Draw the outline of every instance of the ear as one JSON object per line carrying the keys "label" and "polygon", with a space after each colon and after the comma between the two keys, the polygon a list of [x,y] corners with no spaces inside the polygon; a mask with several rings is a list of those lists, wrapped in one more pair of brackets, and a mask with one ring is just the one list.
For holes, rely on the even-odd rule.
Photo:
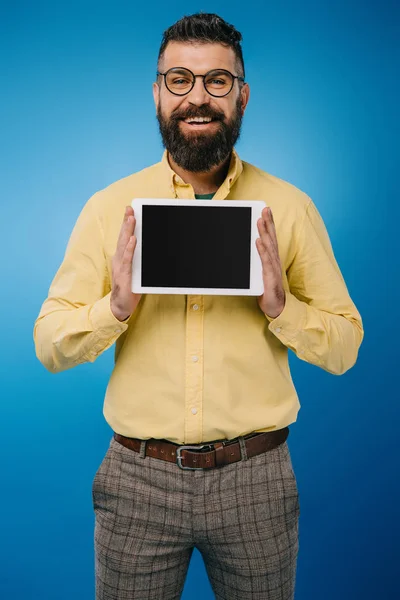
{"label": "ear", "polygon": [[154,82],[152,87],[154,102],[157,110],[157,108],[159,103],[160,89],[158,83]]}
{"label": "ear", "polygon": [[240,93],[241,95],[242,115],[244,114],[247,105],[249,100],[250,94],[250,88],[248,83],[244,83],[242,86]]}

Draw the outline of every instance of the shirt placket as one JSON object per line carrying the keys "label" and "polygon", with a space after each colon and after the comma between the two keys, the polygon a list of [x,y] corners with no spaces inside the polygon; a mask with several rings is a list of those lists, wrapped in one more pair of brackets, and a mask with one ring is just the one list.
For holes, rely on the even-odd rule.
{"label": "shirt placket", "polygon": [[186,372],[185,399],[185,426],[184,437],[185,443],[201,443],[202,439],[203,403],[203,380],[204,358],[204,297],[201,295],[187,295],[186,322],[186,340],[185,363]]}

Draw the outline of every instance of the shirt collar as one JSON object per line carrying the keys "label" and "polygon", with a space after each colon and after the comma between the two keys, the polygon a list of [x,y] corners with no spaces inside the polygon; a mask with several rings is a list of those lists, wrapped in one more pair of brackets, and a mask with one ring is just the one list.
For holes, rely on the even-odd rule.
{"label": "shirt collar", "polygon": [[[225,179],[215,194],[214,199],[225,199],[230,190],[241,174],[243,170],[243,164],[235,149],[233,149],[231,155],[230,165]],[[167,175],[170,188],[175,198],[178,197],[184,198],[184,190],[190,188],[190,184],[185,183],[182,179],[171,167],[168,160],[168,151],[165,150],[162,157],[161,163]]]}

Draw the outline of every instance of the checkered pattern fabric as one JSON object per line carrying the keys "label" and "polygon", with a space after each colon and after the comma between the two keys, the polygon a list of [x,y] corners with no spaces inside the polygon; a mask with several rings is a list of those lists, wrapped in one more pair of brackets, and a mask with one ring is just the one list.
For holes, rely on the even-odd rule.
{"label": "checkered pattern fabric", "polygon": [[95,520],[95,574],[96,600],[178,600],[181,595],[194,546],[201,552],[216,600],[293,600],[298,549],[299,493],[287,441],[271,450],[251,458],[210,470],[182,471],[176,464],[141,455],[121,445],[113,439],[94,477],[92,491]]}

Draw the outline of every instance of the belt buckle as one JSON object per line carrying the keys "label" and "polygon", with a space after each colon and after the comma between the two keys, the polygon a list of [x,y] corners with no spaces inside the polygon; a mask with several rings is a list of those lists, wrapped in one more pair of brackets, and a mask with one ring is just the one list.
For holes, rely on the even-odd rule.
{"label": "belt buckle", "polygon": [[176,451],[176,461],[179,467],[184,470],[203,470],[203,467],[190,467],[182,465],[182,458],[181,454],[182,450],[191,449],[198,450],[202,449],[206,447],[210,447],[213,445],[211,444],[205,444],[200,446],[188,445],[183,445],[178,447]]}

